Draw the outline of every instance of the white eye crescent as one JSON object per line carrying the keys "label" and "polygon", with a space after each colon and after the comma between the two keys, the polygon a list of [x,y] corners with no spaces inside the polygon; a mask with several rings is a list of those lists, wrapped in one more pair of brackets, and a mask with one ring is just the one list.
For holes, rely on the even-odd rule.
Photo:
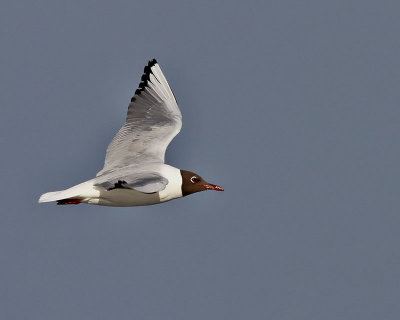
{"label": "white eye crescent", "polygon": [[192,183],[196,183],[200,182],[200,179],[196,176],[192,176],[190,179],[190,180]]}

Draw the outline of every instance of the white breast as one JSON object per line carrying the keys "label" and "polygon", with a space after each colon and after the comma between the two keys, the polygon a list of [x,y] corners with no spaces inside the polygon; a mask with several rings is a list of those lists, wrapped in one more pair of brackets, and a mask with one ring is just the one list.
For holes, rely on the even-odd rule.
{"label": "white breast", "polygon": [[182,177],[179,169],[173,167],[168,165],[164,165],[162,175],[167,178],[169,182],[164,190],[163,190],[159,192],[160,202],[163,202],[171,200],[177,198],[182,197],[182,188],[181,190],[182,182]]}

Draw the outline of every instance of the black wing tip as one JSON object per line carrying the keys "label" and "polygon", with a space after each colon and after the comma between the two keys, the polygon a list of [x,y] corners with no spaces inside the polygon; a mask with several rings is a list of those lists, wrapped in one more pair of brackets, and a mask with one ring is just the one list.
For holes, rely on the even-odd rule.
{"label": "black wing tip", "polygon": [[[147,86],[148,85],[148,81],[150,81],[150,74],[152,73],[151,68],[158,63],[156,59],[153,58],[152,60],[149,60],[148,65],[144,67],[144,72],[141,78],[141,81],[139,85],[137,90],[135,91],[135,95],[139,95]],[[131,98],[131,102],[133,102],[135,100],[135,96]]]}
{"label": "black wing tip", "polygon": [[126,182],[127,181],[122,180],[118,180],[118,182],[113,184],[115,185],[114,186],[107,189],[108,191],[116,189],[130,189]]}
{"label": "black wing tip", "polygon": [[151,68],[158,63],[156,59],[153,59],[148,61],[148,65],[144,67],[144,74],[142,76],[142,80],[143,82],[143,78],[148,78],[150,73],[152,73]]}
{"label": "black wing tip", "polygon": [[156,59],[154,58],[148,62],[148,67],[150,67],[150,68],[156,64],[158,63]]}

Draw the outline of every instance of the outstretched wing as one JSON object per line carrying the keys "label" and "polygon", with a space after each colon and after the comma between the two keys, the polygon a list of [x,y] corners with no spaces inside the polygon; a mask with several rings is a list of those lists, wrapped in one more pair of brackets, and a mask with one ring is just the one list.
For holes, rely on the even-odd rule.
{"label": "outstretched wing", "polygon": [[134,164],[141,164],[153,162],[164,163],[165,153],[166,149],[171,141],[181,130],[182,122],[181,114],[173,93],[156,60],[152,59],[145,68],[138,88],[129,105],[125,124],[119,131],[108,146],[105,161],[104,167],[96,176],[100,176],[113,170]]}

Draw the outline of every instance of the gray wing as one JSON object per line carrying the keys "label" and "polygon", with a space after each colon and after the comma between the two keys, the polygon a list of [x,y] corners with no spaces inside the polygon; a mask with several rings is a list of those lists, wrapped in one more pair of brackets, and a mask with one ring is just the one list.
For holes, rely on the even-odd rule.
{"label": "gray wing", "polygon": [[94,186],[100,186],[108,190],[112,190],[118,188],[134,189],[141,192],[145,193],[149,193],[158,192],[164,189],[168,183],[168,180],[158,173],[156,168],[152,168],[150,167],[145,169],[137,168],[133,166],[129,166],[121,170],[111,171],[110,172],[97,177],[94,180]]}
{"label": "gray wing", "polygon": [[154,162],[164,163],[165,153],[166,149],[173,138],[181,131],[182,119],[180,111],[173,93],[156,60],[152,59],[144,69],[144,73],[138,88],[129,105],[125,124],[119,131],[108,146],[103,169],[96,176],[102,175],[112,170],[134,164],[138,164]]}

